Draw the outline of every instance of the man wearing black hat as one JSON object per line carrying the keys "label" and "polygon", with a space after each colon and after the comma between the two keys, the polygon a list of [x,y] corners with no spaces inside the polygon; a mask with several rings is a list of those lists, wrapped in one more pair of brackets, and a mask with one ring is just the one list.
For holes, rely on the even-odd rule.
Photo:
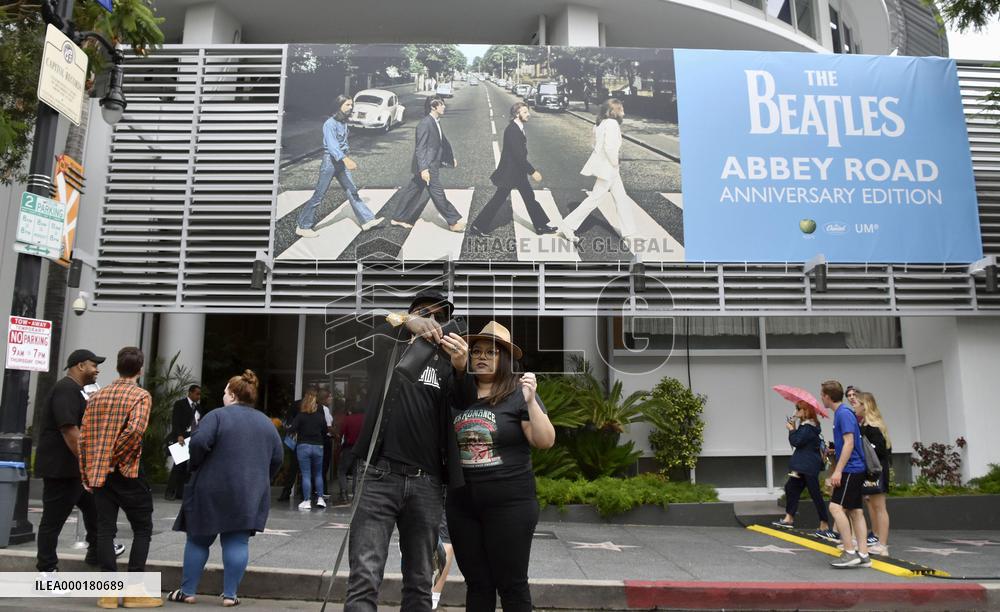
{"label": "man wearing black hat", "polygon": [[78,461],[80,428],[87,403],[87,397],[83,388],[96,382],[99,371],[98,366],[106,360],[85,349],[77,349],[69,355],[66,366],[67,375],[54,385],[51,395],[42,406],[41,429],[35,462],[35,475],[43,479],[43,510],[38,529],[37,544],[37,569],[42,572],[56,571],[58,567],[57,545],[59,535],[74,506],[80,508],[87,534],[88,549],[86,563],[97,565],[97,551],[96,547],[97,525],[96,506],[93,496],[83,489]]}
{"label": "man wearing black hat", "polygon": [[[457,334],[442,335],[441,324],[450,320],[452,305],[442,293],[425,289],[413,299],[408,314],[387,316],[387,323],[373,330],[374,354],[368,361],[368,394],[365,423],[353,451],[365,476],[356,513],[351,525],[349,555],[350,573],[344,610],[348,612],[375,612],[393,527],[398,527],[403,576],[401,611],[430,610],[434,552],[442,510],[442,483],[460,487],[461,472],[456,445],[449,443],[451,427],[450,409],[459,380],[467,368],[468,344]],[[428,341],[442,349],[431,357],[421,374],[412,381],[392,370],[410,343]],[[374,438],[370,464],[364,465]]]}

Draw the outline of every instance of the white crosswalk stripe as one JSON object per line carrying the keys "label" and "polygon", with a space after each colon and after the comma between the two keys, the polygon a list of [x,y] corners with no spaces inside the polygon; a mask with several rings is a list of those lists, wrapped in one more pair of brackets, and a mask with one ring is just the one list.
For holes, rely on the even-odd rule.
{"label": "white crosswalk stripe", "polygon": [[[345,201],[312,228],[320,235],[312,238],[299,238],[287,249],[277,256],[276,260],[296,260],[321,261],[336,260],[362,231],[357,219],[349,202]],[[398,189],[362,189],[358,191],[368,207],[377,217],[379,212],[395,193]],[[285,192],[279,195],[279,217],[282,203],[282,196],[290,193],[295,194],[307,193],[306,197],[295,206],[302,204],[313,192]],[[286,201],[293,201],[289,196]],[[389,222],[384,220],[383,225]]]}
{"label": "white crosswalk stripe", "polygon": [[[539,235],[534,232],[534,227],[520,193],[515,190],[511,192],[511,201],[513,208],[514,227],[519,261],[554,261],[577,262],[581,260],[576,248],[569,240],[554,234]],[[534,195],[553,225],[557,227],[562,223],[562,218],[550,190],[534,190]]]}
{"label": "white crosswalk stripe", "polygon": [[[430,261],[449,258],[459,260],[465,235],[464,232],[452,232],[431,201],[429,199],[420,217],[409,232],[398,256],[399,260]],[[474,189],[445,189],[446,197],[455,207],[462,216],[462,220],[467,222],[470,212]]]}
{"label": "white crosswalk stripe", "polygon": [[[631,252],[638,254],[641,261],[648,262],[673,262],[684,261],[684,247],[664,228],[640,206],[634,200],[627,204],[631,210],[635,225],[639,234],[634,247],[630,247]],[[607,194],[600,201],[598,209],[617,232],[622,235],[622,224],[611,195]],[[587,195],[591,192],[584,190]]]}
{"label": "white crosswalk stripe", "polygon": [[661,192],[660,195],[676,206],[683,211],[683,199],[681,193],[665,193]]}
{"label": "white crosswalk stripe", "polygon": [[278,194],[276,212],[276,219],[280,219],[307,201],[313,193],[313,189],[308,191],[285,191]]}

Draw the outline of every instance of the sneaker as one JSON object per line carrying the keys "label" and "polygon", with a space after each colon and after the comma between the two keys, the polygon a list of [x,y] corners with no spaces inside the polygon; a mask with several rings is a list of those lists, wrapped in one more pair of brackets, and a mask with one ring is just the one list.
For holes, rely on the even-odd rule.
{"label": "sneaker", "polygon": [[[852,538],[852,543],[855,549],[857,551],[858,543],[856,538]],[[844,550],[843,545],[842,543],[838,543],[836,547],[839,550]]]}
{"label": "sneaker", "polygon": [[835,542],[839,541],[839,537],[837,533],[829,529],[825,530],[820,529],[813,533],[814,536],[827,541],[831,542]]}
{"label": "sneaker", "polygon": [[393,219],[390,222],[391,225],[401,227],[405,229],[413,229],[413,224]]}
{"label": "sneaker", "polygon": [[298,236],[306,238],[313,238],[318,236],[318,234],[315,230],[308,228],[301,228],[297,227],[295,232]]}
{"label": "sneaker", "polygon": [[868,546],[871,546],[879,543],[879,539],[872,533],[870,531],[866,539]]}
{"label": "sneaker", "polygon": [[377,217],[365,223],[361,227],[362,231],[366,231],[375,227],[376,227],[382,223],[384,219],[383,217]]}
{"label": "sneaker", "polygon": [[866,555],[862,556],[859,554],[858,556],[860,561],[857,567],[869,568],[873,565],[870,557],[870,555]]}
{"label": "sneaker", "polygon": [[449,230],[453,232],[464,232],[467,226],[465,222],[461,220],[453,224],[449,225]]}
{"label": "sneaker", "polygon": [[305,500],[298,504],[298,509],[307,511],[312,509],[312,504],[309,500]]}
{"label": "sneaker", "polygon": [[772,521],[771,524],[773,526],[785,529],[794,529],[794,523],[784,521],[784,519],[779,519],[781,520]]}
{"label": "sneaker", "polygon": [[126,549],[125,545],[121,543],[115,542],[114,545],[114,550],[116,558],[122,556]]}
{"label": "sneaker", "polygon": [[327,506],[326,502],[322,496],[318,497],[317,496],[316,505],[316,506],[322,508],[326,508]]}
{"label": "sneaker", "polygon": [[859,567],[862,561],[862,560],[858,553],[854,551],[846,552],[845,550],[836,561],[831,562],[831,566],[839,569]]}
{"label": "sneaker", "polygon": [[875,543],[868,546],[869,553],[884,556],[888,556],[888,547],[880,543]]}

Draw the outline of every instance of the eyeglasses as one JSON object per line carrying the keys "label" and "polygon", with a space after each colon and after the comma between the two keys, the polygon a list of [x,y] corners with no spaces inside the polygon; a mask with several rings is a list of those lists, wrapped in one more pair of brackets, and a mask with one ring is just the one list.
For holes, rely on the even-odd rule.
{"label": "eyeglasses", "polygon": [[499,354],[499,351],[495,349],[489,349],[485,350],[474,348],[470,354],[474,357],[485,357],[491,359],[495,357]]}

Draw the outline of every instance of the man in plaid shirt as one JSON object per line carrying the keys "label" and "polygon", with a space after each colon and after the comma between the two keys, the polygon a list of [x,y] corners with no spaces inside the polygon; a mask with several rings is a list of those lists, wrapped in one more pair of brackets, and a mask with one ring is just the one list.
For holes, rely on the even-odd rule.
{"label": "man in plaid shirt", "polygon": [[[119,351],[117,358],[118,379],[90,397],[81,428],[79,461],[83,486],[94,493],[98,521],[97,548],[101,571],[117,571],[114,547],[119,509],[125,513],[133,532],[128,572],[144,572],[151,538],[153,505],[150,489],[140,472],[140,462],[143,436],[148,425],[152,400],[149,392],[137,386],[145,358],[138,347],[125,347]],[[133,608],[162,606],[160,597],[125,597],[125,606]],[[98,607],[115,608],[119,605],[116,596],[98,600]]]}

